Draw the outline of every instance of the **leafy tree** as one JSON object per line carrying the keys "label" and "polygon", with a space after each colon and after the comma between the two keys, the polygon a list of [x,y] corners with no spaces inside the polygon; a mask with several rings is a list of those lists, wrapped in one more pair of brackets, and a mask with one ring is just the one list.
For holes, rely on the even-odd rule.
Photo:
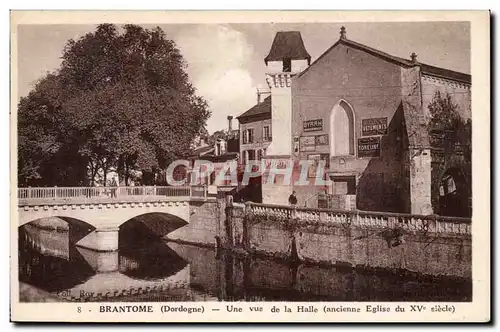
{"label": "leafy tree", "polygon": [[471,119],[464,120],[461,116],[458,110],[458,105],[454,103],[450,94],[443,94],[437,90],[431,102],[428,107],[431,116],[429,124],[429,130],[431,134],[441,133],[442,140],[442,144],[446,144],[445,148],[447,153],[452,153],[455,148],[457,147],[463,150],[465,160],[470,163],[471,159],[471,140],[472,126]]}
{"label": "leafy tree", "polygon": [[[463,119],[459,112],[458,105],[454,103],[450,94],[443,94],[437,91],[428,107],[431,117],[429,123],[429,132],[433,148],[432,179],[432,204],[435,212],[446,215],[469,216],[471,212],[468,200],[471,195],[471,140],[472,126],[471,119]],[[455,196],[451,197],[442,197],[439,193],[442,177],[445,172],[453,176],[456,188]]]}
{"label": "leafy tree", "polygon": [[[121,34],[115,25],[102,24],[94,31],[77,40],[69,40],[63,51],[61,66],[59,70],[44,77],[27,97],[22,99],[19,105],[19,183],[30,184],[36,179],[49,185],[59,184],[61,179],[46,178],[40,171],[46,165],[54,162],[58,153],[71,151],[74,155],[72,160],[79,160],[79,175],[82,168],[88,171],[89,184],[93,185],[98,173],[103,173],[105,182],[108,173],[113,170],[117,171],[126,184],[135,171],[152,174],[152,178],[172,161],[188,154],[192,140],[204,126],[210,114],[206,102],[196,94],[185,71],[186,63],[173,41],[167,39],[163,31],[159,28],[149,30],[135,25],[125,25]],[[79,185],[83,181],[70,173],[64,181]],[[67,162],[59,165],[66,169]]]}

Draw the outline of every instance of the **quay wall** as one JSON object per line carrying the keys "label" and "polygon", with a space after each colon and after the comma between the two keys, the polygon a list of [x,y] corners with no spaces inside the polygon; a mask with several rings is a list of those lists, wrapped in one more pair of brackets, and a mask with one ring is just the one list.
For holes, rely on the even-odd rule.
{"label": "quay wall", "polygon": [[214,247],[216,244],[216,238],[220,232],[221,224],[224,220],[224,210],[225,206],[223,200],[216,200],[214,199],[209,201],[191,202],[189,206],[189,213],[190,215],[188,224],[164,236],[166,240],[183,243]]}
{"label": "quay wall", "polygon": [[233,206],[226,216],[231,224],[226,244],[226,248],[251,254],[271,256],[277,258],[314,263],[365,269],[377,269],[395,271],[408,271],[426,275],[455,277],[468,279],[472,277],[470,221],[458,219],[379,213],[364,214],[360,212],[332,212],[308,209],[252,204]]}

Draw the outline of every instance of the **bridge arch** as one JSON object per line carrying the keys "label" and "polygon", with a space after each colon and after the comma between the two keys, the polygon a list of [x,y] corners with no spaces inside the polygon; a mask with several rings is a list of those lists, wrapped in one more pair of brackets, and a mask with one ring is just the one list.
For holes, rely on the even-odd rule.
{"label": "bridge arch", "polygon": [[119,241],[124,245],[128,243],[133,243],[140,245],[137,240],[138,237],[143,239],[152,238],[162,238],[171,232],[188,224],[186,220],[170,213],[162,212],[148,212],[136,216],[126,221],[119,226],[120,236]]}
{"label": "bridge arch", "polygon": [[34,220],[53,217],[70,218],[83,221],[88,224],[97,229],[102,228],[115,228],[119,227],[126,222],[141,215],[152,213],[168,214],[180,219],[188,223],[190,219],[190,204],[188,200],[185,201],[165,202],[138,202],[118,203],[96,204],[83,204],[63,205],[59,204],[45,205],[28,205],[18,207],[18,217],[19,227]]}

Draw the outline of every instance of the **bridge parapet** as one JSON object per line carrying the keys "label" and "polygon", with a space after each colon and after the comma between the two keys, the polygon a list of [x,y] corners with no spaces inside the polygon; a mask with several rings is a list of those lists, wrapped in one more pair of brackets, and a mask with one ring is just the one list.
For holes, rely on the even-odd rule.
{"label": "bridge parapet", "polygon": [[18,206],[35,205],[81,204],[118,203],[146,202],[159,201],[183,201],[191,199],[207,199],[207,187],[186,187],[164,186],[139,186],[137,187],[58,187],[36,188],[19,188],[17,194],[18,202]]}
{"label": "bridge parapet", "polygon": [[252,203],[246,203],[246,213],[251,216],[262,217],[269,219],[286,222],[290,220],[295,220],[298,222],[315,223],[325,225],[332,225],[355,226],[371,228],[390,229],[398,228],[411,233],[423,231],[429,233],[439,233],[469,235],[471,234],[471,218],[452,217],[429,215],[420,215],[396,213],[354,210],[339,210],[316,208],[309,208]]}

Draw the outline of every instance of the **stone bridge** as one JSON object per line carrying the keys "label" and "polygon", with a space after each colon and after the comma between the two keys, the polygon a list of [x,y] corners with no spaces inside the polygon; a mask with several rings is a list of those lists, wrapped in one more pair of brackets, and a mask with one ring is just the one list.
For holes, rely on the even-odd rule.
{"label": "stone bridge", "polygon": [[114,251],[118,249],[118,241],[119,227],[128,221],[141,215],[160,214],[179,226],[189,224],[196,209],[201,205],[208,202],[214,203],[215,199],[208,197],[206,187],[177,187],[144,186],[140,187],[64,187],[42,188],[19,188],[17,195],[17,218],[19,226],[44,218],[59,217],[71,225],[87,228],[74,242],[79,246],[98,251]]}

